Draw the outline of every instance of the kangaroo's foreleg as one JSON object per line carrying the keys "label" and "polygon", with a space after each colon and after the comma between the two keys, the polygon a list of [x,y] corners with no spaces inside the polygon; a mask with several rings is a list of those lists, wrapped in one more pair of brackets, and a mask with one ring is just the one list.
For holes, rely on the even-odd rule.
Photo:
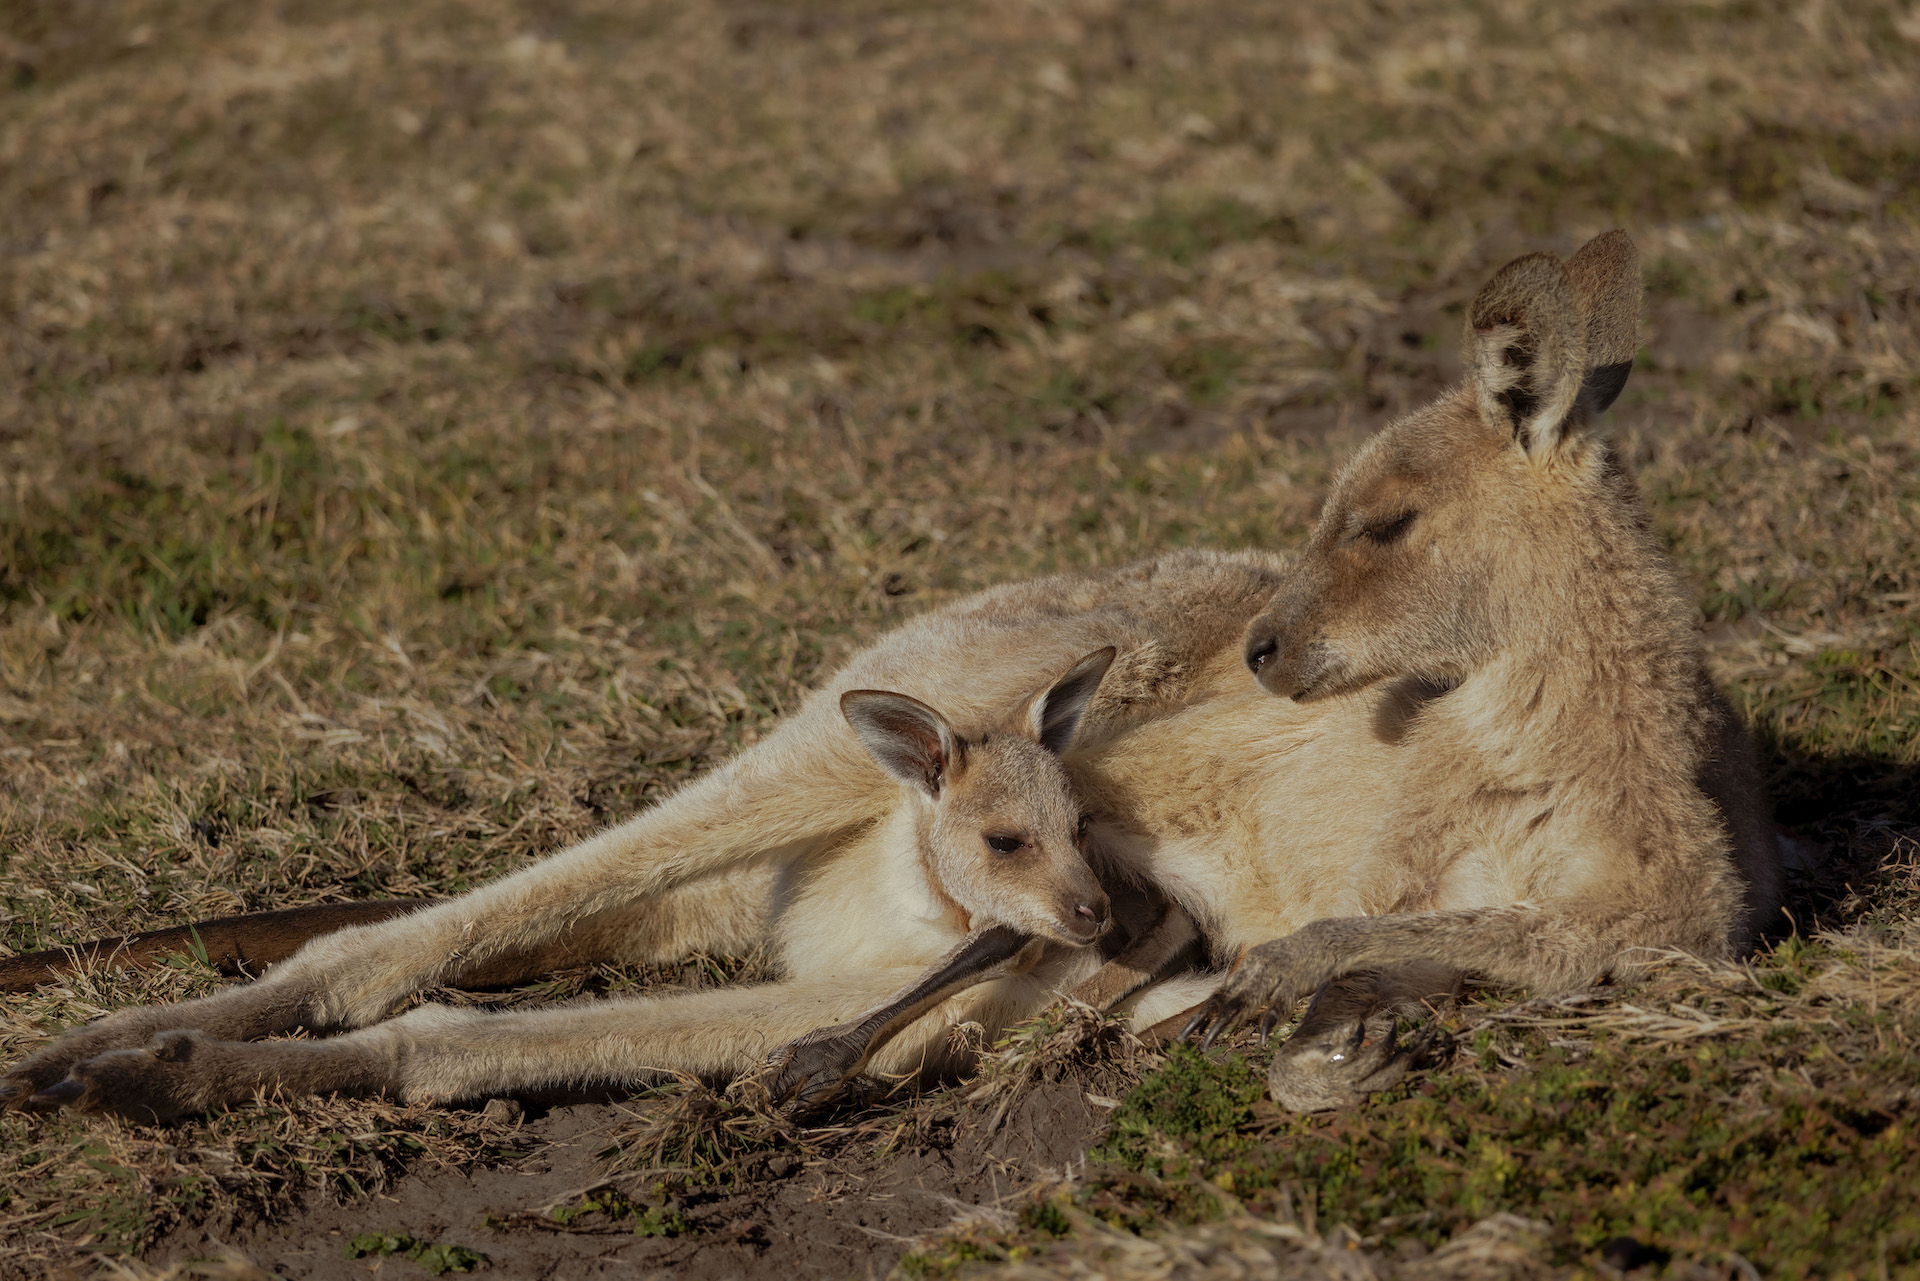
{"label": "kangaroo's foreleg", "polygon": [[1557,900],[1539,904],[1365,917],[1328,918],[1315,921],[1292,934],[1252,948],[1191,1023],[1187,1033],[1203,1029],[1207,1043],[1220,1032],[1258,1013],[1267,1029],[1287,1016],[1299,1000],[1351,971],[1426,961],[1503,986],[1546,992],[1563,991],[1634,969],[1636,949],[1687,947],[1708,955],[1725,950],[1726,923],[1696,909],[1693,900],[1681,894],[1648,895],[1638,901]]}
{"label": "kangaroo's foreleg", "polygon": [[1123,951],[1068,993],[1068,999],[1102,1010],[1110,1010],[1148,984],[1200,939],[1200,934],[1190,915],[1179,905],[1169,902],[1159,920],[1129,943]]}
{"label": "kangaroo's foreleg", "polygon": [[413,1101],[446,1101],[565,1086],[637,1087],[674,1074],[717,1076],[753,1069],[781,1041],[864,1008],[905,977],[898,970],[882,970],[850,980],[786,982],[620,1001],[595,1001],[548,1009],[493,1014],[431,1005],[368,1028],[321,1040],[223,1041],[194,1030],[167,1031],[140,1048],[115,1050],[75,1064],[70,1075],[47,1092],[46,1101],[153,1123],[249,1100],[259,1093],[383,1093]]}
{"label": "kangaroo's foreleg", "polygon": [[1427,1056],[1433,1038],[1425,1030],[1403,1040],[1398,1033],[1398,1019],[1428,1012],[1452,1001],[1462,984],[1458,972],[1426,961],[1382,969],[1348,973],[1324,985],[1315,995],[1297,1026],[1276,1052],[1269,1070],[1269,1087],[1275,1102],[1294,1111],[1317,1112],[1353,1105],[1368,1095],[1394,1086]]}

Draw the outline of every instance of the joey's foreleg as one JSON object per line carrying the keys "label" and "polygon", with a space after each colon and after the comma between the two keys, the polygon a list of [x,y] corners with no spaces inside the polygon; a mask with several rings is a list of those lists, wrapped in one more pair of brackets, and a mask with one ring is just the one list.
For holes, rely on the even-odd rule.
{"label": "joey's foreleg", "polygon": [[1340,976],[1358,970],[1426,961],[1503,986],[1547,992],[1570,990],[1632,966],[1635,949],[1682,946],[1711,952],[1713,939],[1726,937],[1690,914],[1691,902],[1674,895],[1671,901],[1558,900],[1541,904],[1318,920],[1285,937],[1251,948],[1190,1024],[1186,1033],[1204,1032],[1204,1041],[1257,1014],[1268,1029],[1289,1015],[1297,1002]]}
{"label": "joey's foreleg", "polygon": [[951,996],[992,978],[1035,940],[1004,924],[973,933],[940,962],[871,1009],[844,1023],[816,1028],[775,1050],[766,1060],[768,1097],[779,1103],[791,1097],[805,1104],[828,1098],[865,1067],[872,1057],[904,1028]]}
{"label": "joey's foreleg", "polygon": [[725,1075],[752,1069],[782,1040],[864,1009],[906,975],[884,969],[851,981],[788,982],[498,1014],[428,1005],[374,1026],[323,1040],[220,1041],[194,1031],[168,1031],[140,1048],[115,1050],[75,1064],[69,1076],[48,1091],[44,1101],[153,1123],[249,1100],[258,1093],[383,1093],[414,1101],[448,1101],[555,1087],[620,1087],[645,1085],[672,1074]]}
{"label": "joey's foreleg", "polygon": [[1101,1010],[1110,1010],[1151,982],[1200,940],[1200,934],[1190,915],[1177,904],[1167,903],[1164,912],[1152,926],[1131,941],[1124,950],[1067,994],[1068,998]]}
{"label": "joey's foreleg", "polygon": [[[949,997],[996,976],[1032,939],[1002,925],[974,934],[940,963],[873,1010],[845,1024],[817,1029],[776,1051],[769,1061],[768,1092],[773,1099],[814,1103],[832,1096],[904,1028]],[[1068,998],[1105,1010],[1113,1007],[1150,982],[1200,938],[1190,916],[1176,905],[1167,904],[1160,918],[1113,959],[1067,994]]]}

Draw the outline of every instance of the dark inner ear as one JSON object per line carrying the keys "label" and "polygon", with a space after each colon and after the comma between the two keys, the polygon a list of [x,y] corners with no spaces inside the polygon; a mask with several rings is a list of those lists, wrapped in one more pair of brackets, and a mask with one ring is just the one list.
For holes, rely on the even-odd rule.
{"label": "dark inner ear", "polygon": [[1588,366],[1579,392],[1579,403],[1589,416],[1600,414],[1616,400],[1631,373],[1634,354],[1637,349],[1641,285],[1638,252],[1631,238],[1622,230],[1612,230],[1594,238],[1581,247],[1566,264],[1567,275],[1585,322]]}
{"label": "dark inner ear", "polygon": [[883,691],[849,690],[841,699],[842,712],[864,747],[889,774],[938,798],[958,745],[944,718],[937,711],[905,695]]}
{"label": "dark inner ear", "polygon": [[1597,415],[1609,407],[1622,391],[1632,370],[1633,362],[1629,360],[1600,366],[1590,369],[1583,380],[1578,401],[1589,415]]}
{"label": "dark inner ear", "polygon": [[1089,704],[1117,653],[1110,645],[1083,658],[1039,698],[1032,714],[1036,740],[1055,755],[1063,754],[1072,743]]}

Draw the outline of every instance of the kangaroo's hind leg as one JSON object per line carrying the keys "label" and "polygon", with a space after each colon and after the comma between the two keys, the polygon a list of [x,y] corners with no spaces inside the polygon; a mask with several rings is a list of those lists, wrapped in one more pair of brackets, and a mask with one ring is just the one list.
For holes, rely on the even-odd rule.
{"label": "kangaroo's hind leg", "polygon": [[1461,975],[1433,962],[1416,962],[1384,969],[1353,972],[1331,981],[1316,994],[1295,1030],[1276,1051],[1268,1075],[1273,1101],[1297,1112],[1315,1112],[1347,1107],[1402,1080],[1430,1052],[1432,1039],[1423,1032],[1406,1039],[1399,1038],[1396,1025],[1401,1017],[1419,1015],[1451,1001],[1459,992]]}
{"label": "kangaroo's hind leg", "polygon": [[133,1007],[69,1032],[15,1066],[0,1082],[0,1104],[31,1105],[35,1097],[66,1078],[73,1065],[112,1050],[145,1046],[163,1033],[191,1030],[218,1042],[248,1041],[304,1027],[322,1031],[374,1024],[418,989],[437,984],[480,988],[508,986],[571,966],[604,960],[643,963],[678,959],[695,951],[742,953],[766,937],[772,906],[773,869],[762,865],[702,880],[646,902],[621,904],[580,919],[574,928],[557,937],[484,951],[477,957],[448,955],[420,913],[318,937],[258,981],[178,1004]]}
{"label": "kangaroo's hind leg", "polygon": [[610,912],[637,909],[701,881],[807,856],[867,821],[888,784],[851,736],[816,733],[805,709],[772,737],[642,814],[522,871],[405,917],[316,939],[259,982],[178,1005],[130,1008],[69,1032],[0,1076],[0,1107],[23,1104],[65,1076],[72,1064],[112,1049],[142,1046],[162,1030],[195,1029],[222,1040],[249,1039],[301,1027],[322,1030],[362,1027],[387,1017],[414,993],[490,964],[523,969]]}
{"label": "kangaroo's hind leg", "polygon": [[844,1019],[868,1007],[908,976],[901,970],[880,970],[854,978],[765,984],[617,1001],[588,1001],[547,1009],[492,1013],[430,1005],[364,1029],[321,1040],[222,1041],[193,1030],[167,1031],[140,1048],[115,1050],[77,1063],[50,1099],[86,1111],[111,1112],[141,1121],[163,1121],[249,1100],[257,1094],[383,1093],[415,1101],[449,1101],[544,1088],[641,1086],[675,1074],[719,1076],[755,1068],[777,1044],[815,1026]]}

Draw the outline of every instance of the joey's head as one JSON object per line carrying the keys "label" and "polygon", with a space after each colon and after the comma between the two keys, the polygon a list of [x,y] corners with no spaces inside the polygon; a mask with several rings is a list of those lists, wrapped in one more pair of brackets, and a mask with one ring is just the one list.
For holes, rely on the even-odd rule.
{"label": "joey's head", "polygon": [[1086,861],[1084,822],[1060,756],[1072,743],[1086,709],[1116,652],[1108,647],[1086,657],[1033,699],[1010,722],[970,737],[961,735],[936,709],[899,693],[855,689],[841,696],[842,711],[861,743],[883,768],[901,782],[911,804],[922,807],[923,860],[936,886],[970,915],[975,926],[1002,924],[1070,945],[1090,944],[1110,926],[1109,901]]}
{"label": "joey's head", "polygon": [[1572,603],[1553,599],[1569,580],[1567,566],[1591,551],[1602,525],[1633,525],[1639,519],[1637,495],[1591,432],[1591,422],[1622,390],[1635,351],[1640,289],[1637,253],[1625,232],[1613,231],[1592,240],[1566,263],[1544,252],[1519,258],[1496,273],[1469,307],[1466,326],[1467,379],[1435,403],[1392,423],[1367,442],[1337,476],[1309,542],[1268,608],[1249,625],[1245,659],[1262,686],[1274,693],[1304,701],[1399,676],[1445,685],[1460,680],[1531,626]]}

